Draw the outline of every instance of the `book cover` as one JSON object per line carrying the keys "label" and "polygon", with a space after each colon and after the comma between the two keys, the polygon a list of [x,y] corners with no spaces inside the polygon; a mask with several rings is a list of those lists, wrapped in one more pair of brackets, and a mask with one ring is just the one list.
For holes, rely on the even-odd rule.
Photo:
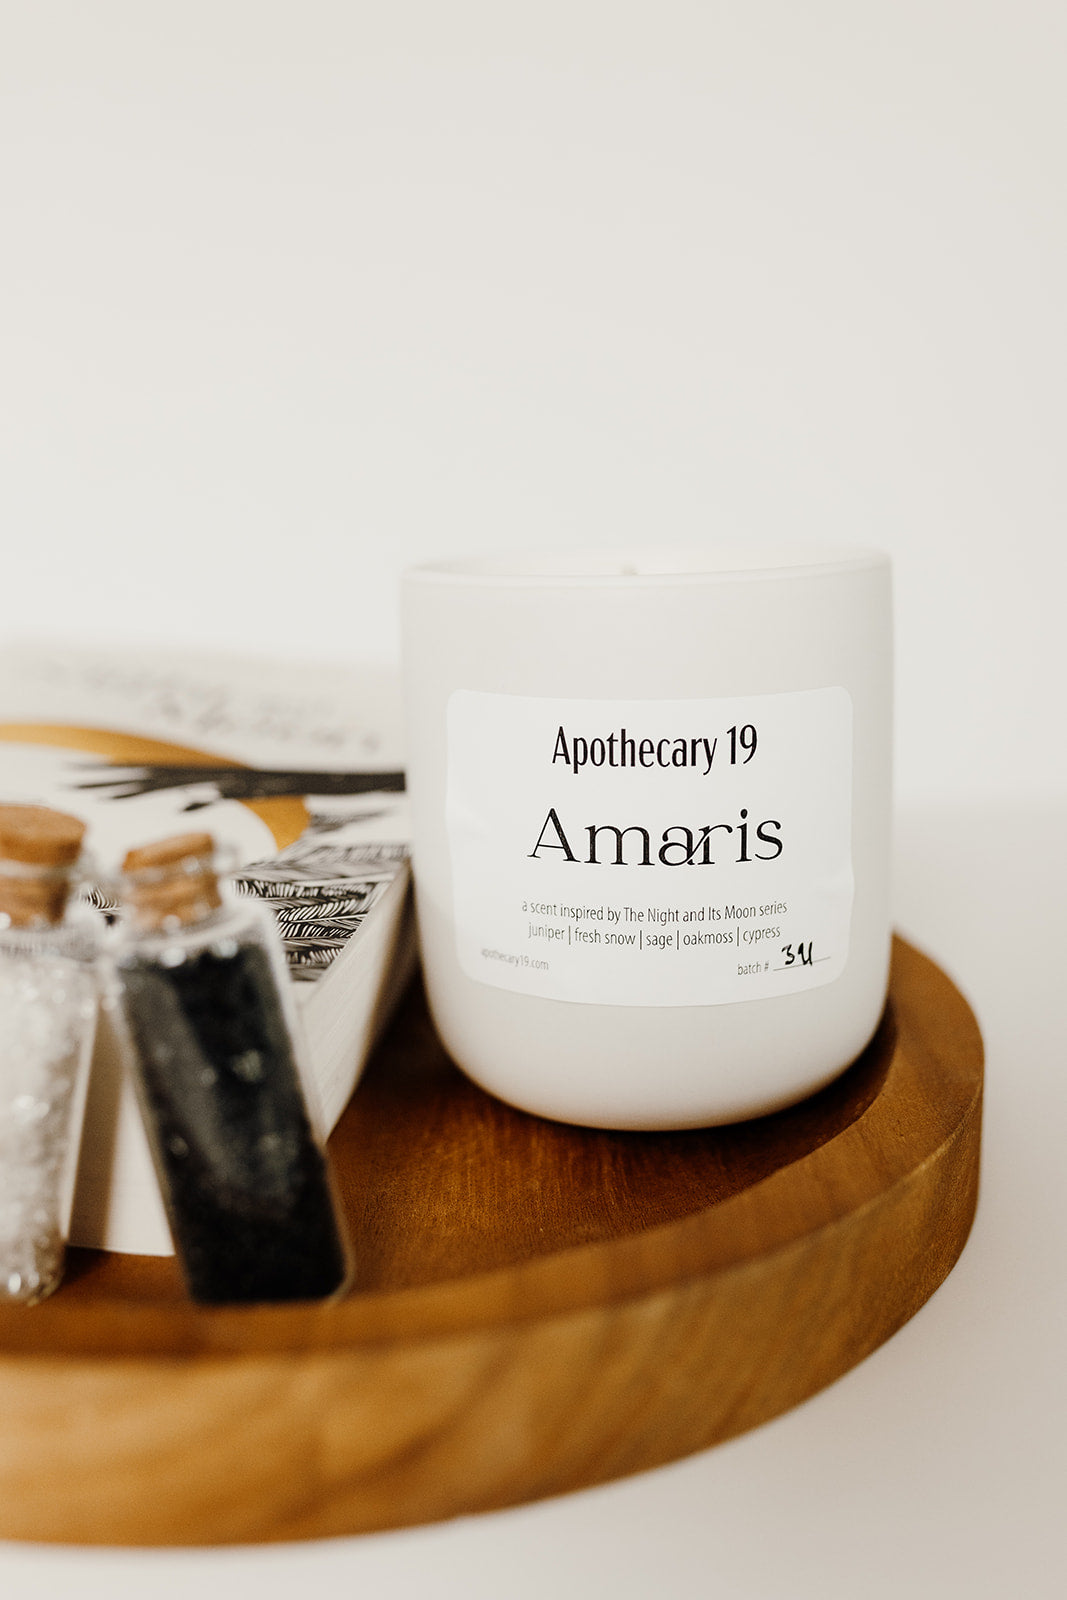
{"label": "book cover", "polygon": [[[34,642],[0,648],[0,800],[53,805],[84,818],[95,871],[87,896],[109,916],[114,911],[111,883],[126,848],[192,828],[209,830],[233,863],[232,886],[270,904],[283,941],[305,1039],[311,1113],[325,1136],[349,1100],[367,1056],[413,967],[414,945],[409,904],[407,831],[397,683],[386,670],[230,657],[79,649]],[[119,1067],[107,1009],[103,1008],[94,1055],[70,1232],[72,1244],[162,1255],[173,1249],[132,1089]]]}

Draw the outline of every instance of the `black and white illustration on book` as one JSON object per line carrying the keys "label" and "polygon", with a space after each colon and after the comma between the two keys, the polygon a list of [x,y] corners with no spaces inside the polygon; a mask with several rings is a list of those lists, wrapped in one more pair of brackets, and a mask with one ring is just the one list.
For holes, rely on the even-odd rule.
{"label": "black and white illustration on book", "polygon": [[149,764],[118,770],[108,766],[109,777],[78,783],[79,790],[107,790],[111,799],[120,799],[191,786],[207,786],[214,793],[189,800],[183,809],[190,812],[223,799],[244,801],[293,796],[348,796],[371,793],[400,793],[406,788],[403,771],[366,772],[302,771],[211,765],[204,766]]}
{"label": "black and white illustration on book", "polygon": [[394,879],[408,852],[403,844],[344,842],[345,822],[330,816],[325,829],[316,828],[317,813],[313,813],[311,825],[299,839],[273,858],[241,868],[231,879],[238,892],[258,896],[270,905],[281,934],[292,977],[305,981],[313,980],[326,970]]}
{"label": "black and white illustration on book", "polygon": [[[409,855],[405,843],[367,840],[366,825],[392,816],[404,787],[404,772],[344,772],[146,764],[133,767],[91,768],[98,776],[82,778],[74,787],[117,802],[162,790],[195,789],[180,810],[200,811],[221,800],[255,801],[289,796],[306,800],[309,823],[298,839],[273,856],[247,863],[229,876],[236,892],[260,897],[270,905],[281,935],[291,975],[299,981],[313,981],[332,964],[394,879]],[[106,892],[99,889],[92,898],[107,913],[116,909]],[[344,804],[358,796],[363,804]]]}

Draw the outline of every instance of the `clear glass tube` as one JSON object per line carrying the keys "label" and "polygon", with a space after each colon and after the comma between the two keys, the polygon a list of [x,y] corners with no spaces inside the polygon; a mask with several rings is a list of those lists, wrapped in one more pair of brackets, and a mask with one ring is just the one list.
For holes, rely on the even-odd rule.
{"label": "clear glass tube", "polygon": [[191,1297],[204,1304],[227,1304],[319,1298],[336,1295],[348,1283],[348,1252],[336,1209],[327,1161],[314,1129],[298,1055],[298,1033],[278,937],[268,910],[255,902],[225,899],[188,923],[168,914],[158,928],[139,926],[135,908],[120,928],[114,948],[124,1047],[136,1086],[176,1248]]}
{"label": "clear glass tube", "polygon": [[0,1300],[35,1303],[54,1291],[61,1281],[97,1008],[97,967],[102,931],[102,921],[87,908],[74,906],[57,926],[0,927]]}

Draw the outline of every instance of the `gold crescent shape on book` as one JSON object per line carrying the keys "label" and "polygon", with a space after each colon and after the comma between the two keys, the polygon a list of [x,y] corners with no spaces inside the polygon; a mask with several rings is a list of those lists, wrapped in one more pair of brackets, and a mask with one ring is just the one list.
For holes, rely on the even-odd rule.
{"label": "gold crescent shape on book", "polygon": [[[116,766],[158,765],[231,767],[247,765],[218,755],[140,735],[84,726],[11,722],[0,724],[0,741],[43,745],[85,751],[102,756]],[[310,819],[304,800],[297,796],[280,796],[239,802],[257,815],[270,831],[279,850],[294,842],[306,829]]]}

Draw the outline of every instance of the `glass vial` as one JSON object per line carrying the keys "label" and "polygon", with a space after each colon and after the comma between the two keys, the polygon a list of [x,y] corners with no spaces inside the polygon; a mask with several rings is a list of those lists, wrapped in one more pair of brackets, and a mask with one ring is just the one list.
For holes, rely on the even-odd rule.
{"label": "glass vial", "polygon": [[73,876],[86,826],[77,818],[39,806],[0,805],[0,1300],[34,1304],[55,1290],[62,1279],[79,1140],[97,1011],[98,967],[103,925],[96,913],[70,900]]}
{"label": "glass vial", "polygon": [[295,1022],[281,948],[269,910],[255,901],[222,898],[210,834],[186,834],[128,852],[123,865],[123,914],[114,951],[126,1052],[137,1090],[179,1261],[192,1299],[209,1305],[327,1298],[345,1287],[349,1263],[324,1152],[312,1127],[296,1055]]}

